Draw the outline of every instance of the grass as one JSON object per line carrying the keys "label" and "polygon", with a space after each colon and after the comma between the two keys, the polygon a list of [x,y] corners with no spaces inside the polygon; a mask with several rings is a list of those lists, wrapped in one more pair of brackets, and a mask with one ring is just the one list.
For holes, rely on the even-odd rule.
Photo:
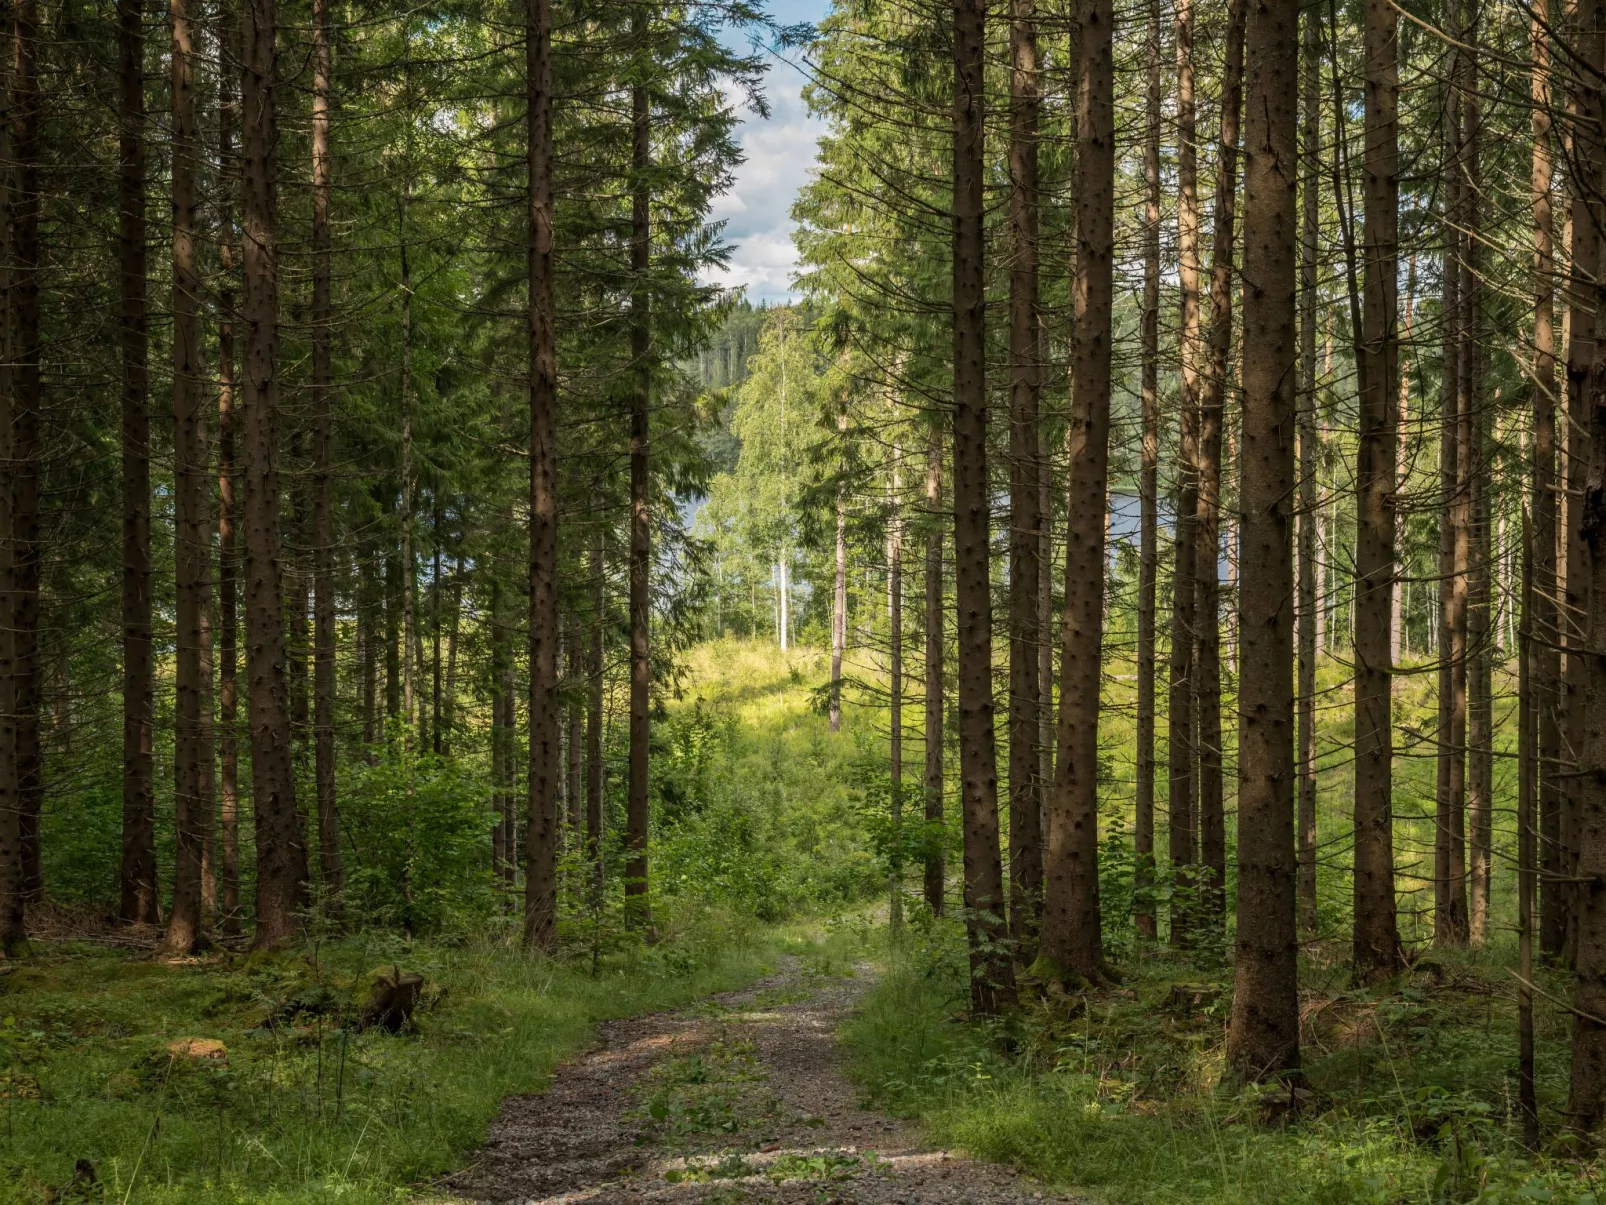
{"label": "grass", "polygon": [[[1572,1159],[1560,1144],[1537,1156],[1520,1148],[1515,1110],[1516,1022],[1503,967],[1510,950],[1463,954],[1403,980],[1387,993],[1349,992],[1337,968],[1310,965],[1302,979],[1308,1099],[1299,1118],[1279,1120],[1267,1097],[1224,1081],[1222,1049],[1230,997],[1228,972],[1190,964],[1154,950],[1131,962],[1125,982],[1089,998],[1048,996],[1030,1003],[1006,1026],[963,1024],[963,947],[953,930],[938,926],[889,954],[887,972],[846,1034],[858,1076],[881,1106],[922,1121],[937,1140],[994,1160],[1014,1163],[1056,1185],[1079,1188],[1109,1203],[1314,1205],[1534,1201],[1594,1205],[1602,1164]],[[1566,1086],[1566,1019],[1549,1010],[1539,1015],[1540,1095],[1548,1132],[1556,1133]]]}
{"label": "grass", "polygon": [[[405,945],[393,937],[354,938],[276,958],[219,958],[174,964],[69,942],[44,948],[0,979],[0,1201],[6,1205],[73,1199],[142,1202],[393,1202],[410,1186],[450,1170],[480,1141],[505,1096],[539,1089],[559,1060],[583,1047],[601,1020],[685,1005],[700,996],[750,983],[799,940],[794,931],[754,927],[724,915],[693,926],[668,949],[629,951],[604,958],[597,976],[491,941]],[[415,1034],[345,1033],[336,1020],[363,991],[363,973],[395,964],[426,975],[426,991]],[[223,1043],[224,1053],[192,1058],[171,1045],[194,1037]]]}

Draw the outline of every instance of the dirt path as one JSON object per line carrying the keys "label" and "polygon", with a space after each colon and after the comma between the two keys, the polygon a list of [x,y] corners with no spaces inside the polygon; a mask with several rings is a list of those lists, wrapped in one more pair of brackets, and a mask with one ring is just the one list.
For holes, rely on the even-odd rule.
{"label": "dirt path", "polygon": [[472,1164],[442,1185],[457,1197],[491,1202],[700,1205],[921,1205],[950,1202],[983,1205],[1074,1201],[1047,1191],[1007,1167],[979,1163],[930,1147],[913,1125],[861,1108],[861,1092],[845,1077],[834,1033],[866,985],[865,979],[814,975],[794,957],[777,974],[742,992],[717,995],[689,1010],[604,1025],[600,1048],[559,1069],[547,1093],[510,1099]]}

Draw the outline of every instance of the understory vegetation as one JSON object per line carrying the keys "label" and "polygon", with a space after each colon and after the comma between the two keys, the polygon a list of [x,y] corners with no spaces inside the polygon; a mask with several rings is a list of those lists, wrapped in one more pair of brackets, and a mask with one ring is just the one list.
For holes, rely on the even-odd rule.
{"label": "understory vegetation", "polygon": [[[1422,959],[1398,982],[1378,990],[1355,989],[1333,948],[1309,949],[1302,968],[1301,1017],[1305,1083],[1291,1090],[1236,1084],[1226,1072],[1224,1041],[1231,1002],[1230,971],[1151,946],[1121,964],[1115,984],[1086,996],[1032,984],[1018,1015],[971,1024],[963,932],[956,923],[925,921],[890,948],[888,969],[845,1034],[860,1079],[877,1103],[927,1124],[936,1140],[1023,1168],[1051,1182],[1075,1187],[1113,1205],[1274,1205],[1426,1205],[1531,1201],[1594,1205],[1601,1169],[1564,1144],[1538,1155],[1521,1147],[1516,1082],[1517,1048],[1510,943]],[[1548,1123],[1560,1122],[1567,1089],[1567,1011],[1551,1006],[1538,1009],[1540,1106]],[[1566,975],[1547,973],[1539,982],[1555,998],[1565,991]]]}

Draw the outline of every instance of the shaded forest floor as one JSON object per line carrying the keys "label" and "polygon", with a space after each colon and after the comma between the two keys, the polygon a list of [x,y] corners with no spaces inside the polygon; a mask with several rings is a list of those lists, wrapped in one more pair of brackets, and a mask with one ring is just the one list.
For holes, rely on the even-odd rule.
{"label": "shaded forest floor", "polygon": [[[1019,1166],[1049,1183],[1076,1187],[1111,1205],[1226,1205],[1236,1202],[1385,1205],[1532,1201],[1597,1205],[1606,1168],[1599,1160],[1576,1159],[1563,1136],[1569,1033],[1566,1011],[1542,999],[1536,1009],[1538,1091],[1546,1141],[1537,1155],[1522,1149],[1517,1105],[1514,952],[1509,941],[1480,952],[1429,953],[1392,985],[1372,991],[1351,989],[1338,950],[1309,949],[1302,972],[1302,1049],[1307,1079],[1290,1117],[1287,1092],[1238,1086],[1224,1076],[1224,1039],[1231,1003],[1231,968],[1149,946],[1121,962],[1122,980],[1086,997],[1026,991],[1018,1016],[989,1026],[966,1024],[965,949],[959,927],[944,923],[913,929],[845,1032],[856,1075],[876,1104],[925,1124],[932,1141]],[[1542,970],[1538,982],[1554,996],[1566,999],[1569,976]]]}
{"label": "shaded forest floor", "polygon": [[[585,1046],[602,1020],[671,1008],[757,980],[798,942],[784,933],[709,914],[665,948],[605,955],[597,972],[524,958],[512,942],[408,943],[386,934],[344,939],[273,957],[224,955],[176,962],[85,941],[39,942],[31,958],[0,971],[0,1203],[59,1201],[208,1202],[394,1201],[398,1188],[447,1172],[480,1140],[505,1097],[538,1089],[559,1061]],[[342,1028],[366,997],[366,979],[397,964],[426,976],[415,1032],[395,1036]]]}

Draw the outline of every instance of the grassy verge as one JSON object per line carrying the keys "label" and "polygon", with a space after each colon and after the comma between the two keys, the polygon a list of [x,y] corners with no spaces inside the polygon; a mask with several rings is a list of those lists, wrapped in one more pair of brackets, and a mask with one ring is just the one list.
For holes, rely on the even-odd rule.
{"label": "grassy verge", "polygon": [[[538,1089],[558,1060],[582,1047],[600,1020],[684,1005],[699,996],[744,985],[763,974],[778,954],[803,945],[796,931],[759,928],[724,915],[704,918],[667,947],[609,955],[597,970],[525,957],[509,942],[403,943],[392,937],[351,938],[271,959],[221,958],[176,964],[70,943],[48,946],[0,978],[0,1201],[6,1205],[72,1199],[136,1202],[295,1202],[335,1199],[360,1205],[406,1196],[406,1187],[450,1170],[481,1138],[504,1096]],[[427,976],[417,1032],[400,1036],[346,1033],[337,1022],[362,996],[365,973],[394,964]],[[184,1039],[206,1039],[210,1044],[183,1050]]]}
{"label": "grassy verge", "polygon": [[[860,1079],[884,1106],[924,1121],[936,1139],[993,1160],[1013,1162],[1057,1185],[1077,1187],[1106,1202],[1151,1205],[1264,1203],[1324,1205],[1534,1201],[1594,1205],[1602,1165],[1564,1158],[1562,1151],[1532,1156],[1516,1141],[1514,1016],[1499,951],[1436,964],[1386,994],[1349,992],[1333,972],[1330,987],[1308,990],[1303,1001],[1309,1098],[1298,1120],[1272,1120],[1270,1101],[1222,1081],[1222,1045],[1229,1002],[1220,976],[1155,952],[1134,963],[1125,982],[1092,998],[1045,997],[1008,1025],[991,1029],[964,1022],[963,948],[953,930],[937,928],[889,955],[887,972],[846,1034]],[[1566,1020],[1551,1013],[1540,1016],[1540,1100],[1550,1132],[1556,1131],[1565,1088]],[[1312,967],[1306,983],[1323,983],[1322,968]]]}

